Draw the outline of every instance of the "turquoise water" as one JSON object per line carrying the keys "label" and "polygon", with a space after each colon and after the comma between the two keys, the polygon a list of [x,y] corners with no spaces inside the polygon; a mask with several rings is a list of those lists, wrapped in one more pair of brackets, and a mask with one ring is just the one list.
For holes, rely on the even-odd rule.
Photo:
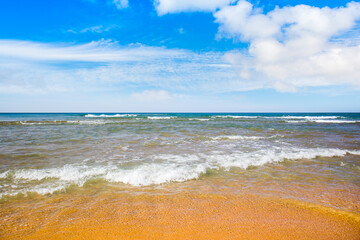
{"label": "turquoise water", "polygon": [[[42,195],[58,193],[74,186],[82,188],[90,182],[98,181],[104,183],[104,189],[109,185],[124,189],[163,186],[172,183],[186,183],[190,181],[205,181],[210,178],[227,179],[245,182],[262,182],[265,176],[275,182],[295,181],[310,184],[317,181],[342,189],[351,187],[353,192],[360,190],[360,113],[191,113],[40,113],[1,113],[0,118],[0,187],[1,197],[15,196],[19,194],[26,195],[34,192]],[[280,171],[278,166],[286,168]]]}

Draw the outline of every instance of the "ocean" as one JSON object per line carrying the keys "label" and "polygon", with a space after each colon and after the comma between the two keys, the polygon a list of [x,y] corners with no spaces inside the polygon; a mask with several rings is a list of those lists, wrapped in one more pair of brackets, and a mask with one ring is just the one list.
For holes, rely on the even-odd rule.
{"label": "ocean", "polygon": [[81,192],[124,192],[132,194],[161,191],[171,195],[181,191],[198,192],[205,191],[217,193],[225,192],[238,193],[249,192],[260,195],[295,199],[327,206],[360,214],[359,198],[360,194],[360,113],[355,113],[0,113],[0,201],[5,202],[39,196],[68,195]]}

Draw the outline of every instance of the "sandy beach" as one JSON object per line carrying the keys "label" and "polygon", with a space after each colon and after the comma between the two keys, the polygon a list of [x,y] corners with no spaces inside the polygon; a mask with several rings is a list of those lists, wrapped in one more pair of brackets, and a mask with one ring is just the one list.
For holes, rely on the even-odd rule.
{"label": "sandy beach", "polygon": [[25,201],[3,204],[0,217],[1,233],[1,239],[338,239],[359,239],[360,233],[360,215],[321,206],[292,200],[251,195],[197,194],[190,194],[184,193],[172,195],[158,194],[135,195],[123,194],[103,194],[96,196],[73,195],[70,197],[65,195],[52,197],[45,200],[34,199]]}

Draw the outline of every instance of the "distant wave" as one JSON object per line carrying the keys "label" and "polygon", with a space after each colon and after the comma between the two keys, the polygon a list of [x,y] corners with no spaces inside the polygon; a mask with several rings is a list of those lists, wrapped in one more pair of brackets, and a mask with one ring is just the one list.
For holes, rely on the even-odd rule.
{"label": "distant wave", "polygon": [[321,123],[356,123],[360,122],[360,121],[350,120],[315,120],[312,122]]}
{"label": "distant wave", "polygon": [[259,117],[260,116],[243,116],[227,115],[219,115],[215,116],[212,116],[212,118],[227,118],[242,119],[255,119]]}
{"label": "distant wave", "polygon": [[208,121],[211,119],[205,118],[190,118],[187,120],[193,121],[191,120],[202,121]]}
{"label": "distant wave", "polygon": [[113,123],[113,121],[94,120],[70,120],[66,121],[32,121],[28,122],[24,121],[15,122],[21,125],[45,125],[62,124],[77,124],[82,125],[80,124],[92,125],[105,124],[109,123]]}
{"label": "distant wave", "polygon": [[0,173],[0,179],[9,179],[13,188],[3,191],[1,196],[11,195],[15,195],[19,193],[36,192],[40,194],[45,194],[52,193],[66,189],[70,185],[74,184],[82,187],[88,180],[95,179],[102,179],[111,183],[117,183],[128,184],[134,186],[145,186],[175,182],[181,182],[193,179],[197,179],[211,169],[223,170],[227,171],[234,167],[245,169],[251,166],[260,166],[269,163],[280,162],[286,160],[312,159],[319,156],[324,157],[344,156],[346,154],[360,155],[360,151],[355,151],[339,149],[333,149],[317,148],[311,149],[289,148],[278,149],[279,148],[264,149],[253,152],[233,152],[229,154],[225,154],[217,152],[206,154],[192,154],[184,155],[168,154],[152,155],[152,163],[140,164],[131,168],[123,168],[117,165],[66,165],[62,167],[58,167],[43,169],[22,169],[10,170]]}
{"label": "distant wave", "polygon": [[318,120],[308,119],[306,120],[300,120],[302,121],[294,120],[290,120],[286,122],[291,123],[310,123],[308,122],[317,123],[339,123],[337,124],[342,123],[360,123],[359,119],[358,121],[354,120],[330,120],[324,119]]}
{"label": "distant wave", "polygon": [[343,118],[339,116],[275,116],[271,117],[267,116],[268,117],[264,117],[262,118],[273,119],[271,118],[278,119],[304,119],[309,120],[326,119],[332,119]]}
{"label": "distant wave", "polygon": [[134,114],[116,114],[112,115],[104,114],[97,115],[93,114],[89,114],[85,115],[85,117],[90,118],[122,118],[131,117],[135,117],[138,115]]}
{"label": "distant wave", "polygon": [[211,139],[216,140],[252,140],[263,139],[267,137],[257,136],[249,136],[233,135],[223,135],[225,136],[221,136],[211,137]]}
{"label": "distant wave", "polygon": [[169,119],[173,119],[177,117],[171,116],[148,116],[147,118],[151,120],[160,120]]}
{"label": "distant wave", "polygon": [[280,135],[266,136],[255,136],[237,135],[221,135],[223,136],[219,136],[211,137],[211,139],[216,140],[252,140],[267,139],[280,137],[284,137]]}

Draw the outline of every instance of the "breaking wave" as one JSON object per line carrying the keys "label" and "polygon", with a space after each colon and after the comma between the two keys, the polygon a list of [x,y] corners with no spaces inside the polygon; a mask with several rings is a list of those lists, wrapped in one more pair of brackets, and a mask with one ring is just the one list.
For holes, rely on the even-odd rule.
{"label": "breaking wave", "polygon": [[86,115],[85,116],[85,117],[90,118],[126,118],[135,117],[138,115],[134,114],[113,114],[115,115],[103,114],[98,115],[92,114],[88,114]]}
{"label": "breaking wave", "polygon": [[83,186],[88,180],[95,179],[101,179],[110,183],[119,183],[134,186],[146,186],[162,184],[173,182],[182,182],[194,179],[198,179],[209,170],[214,169],[228,171],[234,167],[245,169],[251,166],[259,166],[270,163],[279,162],[286,160],[312,159],[318,157],[327,157],[342,156],[349,154],[360,155],[360,151],[356,151],[337,149],[329,149],[321,148],[309,149],[291,148],[283,149],[273,148],[247,152],[234,152],[230,153],[215,152],[208,154],[189,154],[185,155],[165,154],[153,155],[148,163],[139,164],[131,167],[124,167],[120,164],[98,165],[80,165],[70,164],[58,167],[43,169],[24,169],[10,170],[0,173],[0,179],[7,179],[12,182],[5,186],[0,186],[5,189],[0,196],[15,195],[19,193],[36,192],[40,194],[45,194],[52,193],[63,190],[72,185]]}

